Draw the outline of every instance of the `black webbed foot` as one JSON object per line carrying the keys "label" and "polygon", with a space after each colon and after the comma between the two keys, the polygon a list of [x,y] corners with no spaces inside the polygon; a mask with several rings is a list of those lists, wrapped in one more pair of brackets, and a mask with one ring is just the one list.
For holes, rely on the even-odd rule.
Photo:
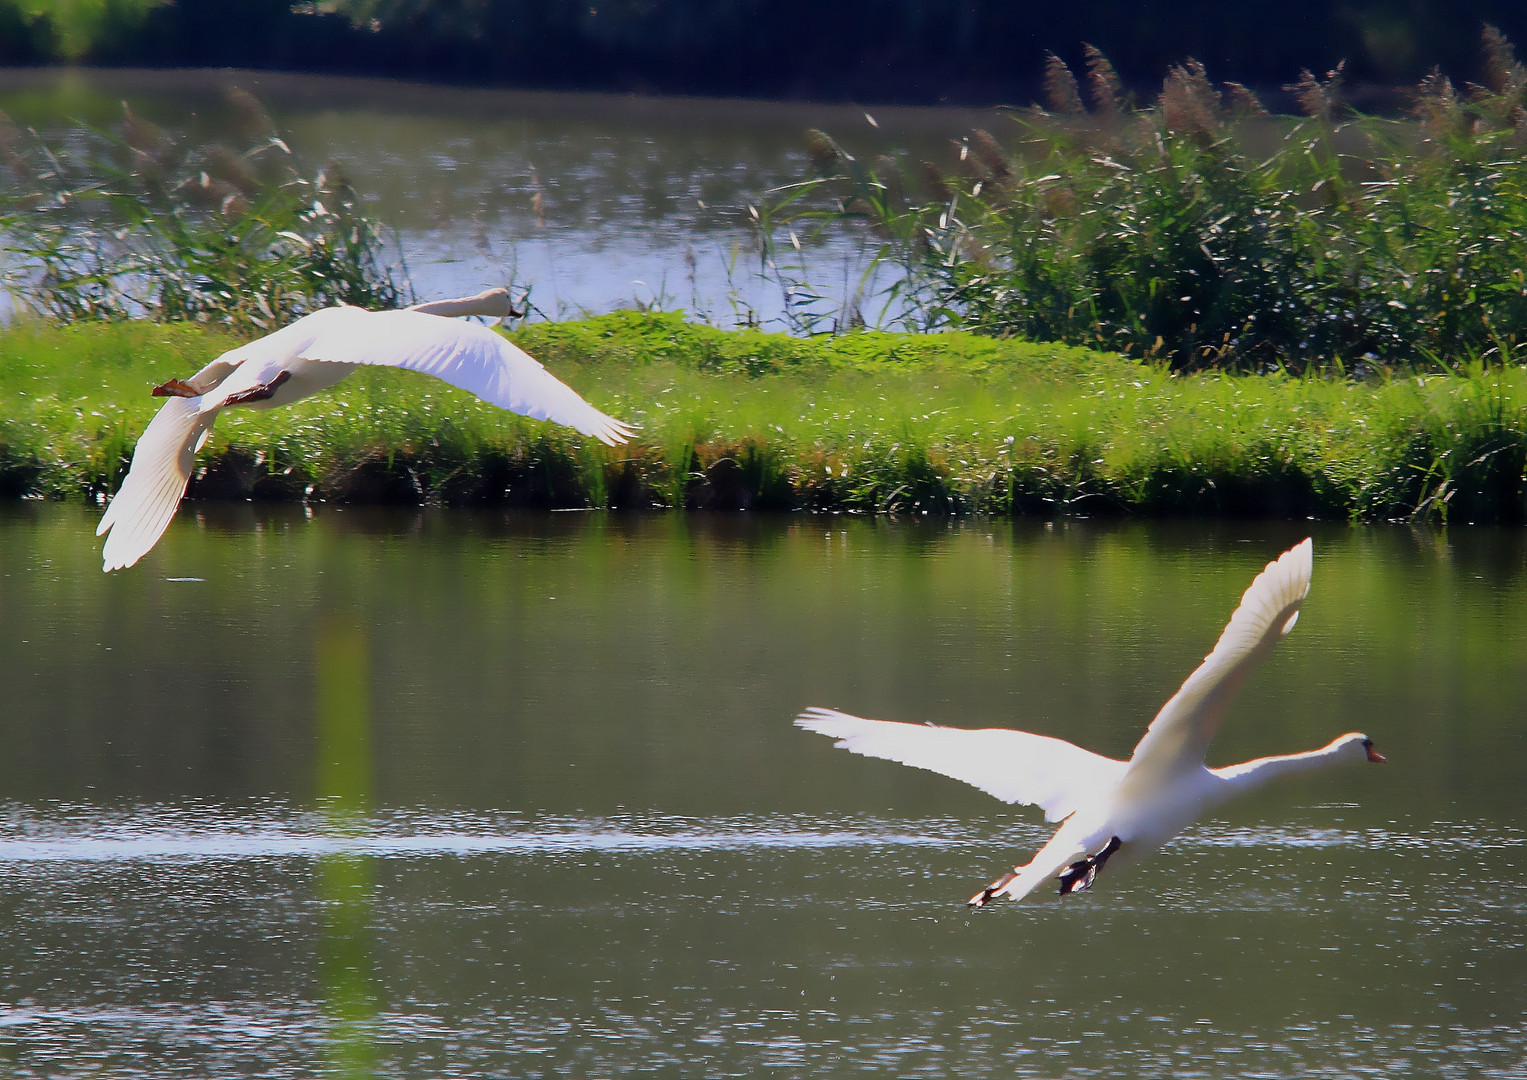
{"label": "black webbed foot", "polygon": [[198,391],[187,381],[176,378],[173,378],[151,389],[151,395],[158,397],[193,397],[198,396]]}
{"label": "black webbed foot", "polygon": [[1122,841],[1114,835],[1105,847],[1095,854],[1071,864],[1069,868],[1059,874],[1059,895],[1063,896],[1070,893],[1090,889],[1109,857],[1119,849]]}
{"label": "black webbed foot", "polygon": [[256,402],[270,399],[281,386],[292,377],[290,371],[282,370],[272,379],[268,382],[245,391],[232,395],[225,400],[224,405],[231,406]]}

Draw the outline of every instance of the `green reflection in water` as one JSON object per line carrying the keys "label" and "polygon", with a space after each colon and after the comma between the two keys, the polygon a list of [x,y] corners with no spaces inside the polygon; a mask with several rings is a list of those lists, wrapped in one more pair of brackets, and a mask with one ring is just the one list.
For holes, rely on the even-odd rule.
{"label": "green reflection in water", "polygon": [[[320,985],[330,1023],[329,1072],[339,1077],[365,1077],[375,1074],[374,1022],[377,1010],[372,943],[374,877],[371,856],[354,852],[323,855],[315,865],[315,886],[324,913],[320,949]],[[317,793],[327,829],[337,837],[355,836],[361,831],[369,805],[372,752],[366,639],[358,628],[330,622],[319,629],[316,641],[318,746]]]}

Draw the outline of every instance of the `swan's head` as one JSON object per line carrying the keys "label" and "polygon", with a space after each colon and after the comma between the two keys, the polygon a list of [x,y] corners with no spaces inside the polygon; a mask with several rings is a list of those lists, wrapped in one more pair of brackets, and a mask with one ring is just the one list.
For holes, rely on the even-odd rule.
{"label": "swan's head", "polygon": [[1387,759],[1375,749],[1372,739],[1361,733],[1354,732],[1343,735],[1333,742],[1330,747],[1332,751],[1345,757],[1361,758],[1374,763],[1385,763]]}
{"label": "swan's head", "polygon": [[494,318],[523,318],[524,312],[514,308],[508,288],[494,288],[486,291],[473,298],[473,314]]}

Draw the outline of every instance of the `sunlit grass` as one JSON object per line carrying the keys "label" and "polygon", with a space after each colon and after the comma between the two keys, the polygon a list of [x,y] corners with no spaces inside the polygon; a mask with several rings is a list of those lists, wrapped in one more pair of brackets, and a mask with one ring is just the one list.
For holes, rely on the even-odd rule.
{"label": "sunlit grass", "polygon": [[[721,331],[668,316],[623,314],[523,330],[516,339],[597,406],[641,428],[630,446],[606,448],[566,429],[506,413],[435,380],[385,369],[362,371],[335,389],[286,409],[225,413],[202,456],[191,494],[202,497],[496,505],[812,509],[868,512],[1040,514],[1174,514],[1475,521],[1527,521],[1527,370],[1471,364],[1440,374],[1397,373],[1369,380],[1214,373],[1185,376],[1108,354],[965,335],[849,335],[824,340]],[[13,496],[99,499],[119,483],[137,437],[158,406],[146,389],[169,376],[188,374],[235,340],[206,327],[125,323],[46,329],[16,326],[0,335],[0,492]]]}

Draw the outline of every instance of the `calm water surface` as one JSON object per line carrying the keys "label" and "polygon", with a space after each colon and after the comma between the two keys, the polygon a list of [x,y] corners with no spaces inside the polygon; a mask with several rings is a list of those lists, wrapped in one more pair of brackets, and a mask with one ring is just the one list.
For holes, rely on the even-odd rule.
{"label": "calm water surface", "polygon": [[[641,303],[690,310],[727,325],[751,314],[777,325],[783,310],[781,286],[761,264],[750,207],[770,189],[804,180],[812,173],[803,145],[807,128],[826,128],[863,158],[902,151],[953,170],[959,157],[953,142],[978,126],[1006,132],[1013,122],[994,110],[876,108],[871,116],[853,107],[718,100],[463,90],[384,81],[241,72],[0,71],[0,110],[58,139],[74,119],[109,128],[121,121],[121,103],[172,131],[206,140],[229,139],[234,122],[223,101],[223,87],[236,85],[260,96],[296,152],[313,167],[340,161],[378,219],[397,230],[397,248],[422,296],[452,296],[513,282],[544,315],[567,316]],[[803,265],[805,277],[838,303],[856,289],[875,244],[842,234],[817,244],[802,232],[805,255],[797,258],[781,233],[786,256]],[[869,283],[864,313],[877,311]]]}
{"label": "calm water surface", "polygon": [[1025,726],[1123,756],[1155,710],[1209,647],[1254,571],[1303,533],[1292,526],[915,525],[817,517],[534,515],[189,508],[140,567],[102,576],[90,512],[16,503],[0,510],[0,1059],[12,1077],[592,1076],[1521,1076],[1527,1069],[1527,821],[1522,814],[1527,686],[1527,536],[1520,532],[1316,529],[1315,585],[1297,630],[1242,696],[1214,749],[1220,762],[1319,744],[1345,729],[1366,729],[1392,762],[1300,779],[1228,807],[1143,866],[1084,895],[966,913],[962,900],[1044,838],[1037,812],[1010,809],[951,780],[838,751],[789,721],[813,702],[909,720]]}

